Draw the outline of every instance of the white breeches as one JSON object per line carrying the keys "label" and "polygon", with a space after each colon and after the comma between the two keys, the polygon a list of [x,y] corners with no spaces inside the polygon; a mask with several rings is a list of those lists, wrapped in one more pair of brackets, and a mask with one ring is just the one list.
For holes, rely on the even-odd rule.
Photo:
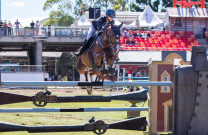
{"label": "white breeches", "polygon": [[89,39],[96,31],[96,30],[92,24],[91,25],[88,32],[87,39],[88,41]]}

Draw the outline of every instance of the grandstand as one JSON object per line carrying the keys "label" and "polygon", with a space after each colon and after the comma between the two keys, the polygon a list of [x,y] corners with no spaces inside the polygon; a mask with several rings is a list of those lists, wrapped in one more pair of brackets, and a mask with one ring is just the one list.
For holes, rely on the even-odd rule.
{"label": "grandstand", "polygon": [[[191,31],[169,31],[159,31],[155,30],[157,31],[150,31],[151,35],[152,36],[148,38],[134,37],[136,43],[135,45],[127,44],[126,43],[127,37],[125,37],[121,36],[120,41],[120,50],[141,50],[146,51],[144,50],[159,51],[191,51],[193,45],[194,46],[199,46],[200,44],[193,34],[193,32]],[[136,33],[147,34],[148,30],[147,31],[141,30],[136,30]],[[130,32],[134,33],[134,29]],[[131,42],[132,39],[133,38],[129,38]],[[207,35],[208,37],[208,33],[207,31]]]}

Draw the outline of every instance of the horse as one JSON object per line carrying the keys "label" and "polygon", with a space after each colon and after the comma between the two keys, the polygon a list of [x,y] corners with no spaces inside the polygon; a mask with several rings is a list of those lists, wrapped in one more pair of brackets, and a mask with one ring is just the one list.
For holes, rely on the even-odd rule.
{"label": "horse", "polygon": [[[112,76],[111,76],[97,75],[96,80],[96,82],[100,82],[102,80],[103,83],[105,81],[103,80],[116,81],[117,81],[117,71],[119,70],[116,70],[115,74]],[[112,85],[111,87],[111,92],[112,90]],[[105,90],[104,87],[103,90]]]}
{"label": "horse", "polygon": [[[119,48],[118,50],[117,48],[119,47],[120,35],[121,35],[120,28],[122,27],[123,23],[118,26],[116,25],[108,26],[108,27],[101,30],[103,32],[100,32],[92,42],[88,50],[84,50],[86,51],[81,55],[76,58],[77,65],[77,69],[80,74],[84,74],[85,76],[86,81],[88,81],[88,72],[87,68],[90,69],[90,77],[92,82],[92,75],[107,75],[112,76],[114,73],[115,72],[116,60],[118,57]],[[88,94],[91,95],[92,93],[92,87],[88,86],[87,89]],[[110,65],[110,69],[109,67]]]}

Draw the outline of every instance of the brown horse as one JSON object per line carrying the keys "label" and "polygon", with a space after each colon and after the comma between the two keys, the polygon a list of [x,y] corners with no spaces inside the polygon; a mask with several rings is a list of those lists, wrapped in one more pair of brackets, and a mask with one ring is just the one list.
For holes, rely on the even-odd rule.
{"label": "brown horse", "polygon": [[[92,75],[104,75],[109,74],[107,75],[111,76],[114,74],[115,70],[115,65],[118,54],[117,47],[119,46],[119,42],[121,33],[120,34],[120,29],[123,24],[122,24],[118,26],[115,25],[111,26],[110,26],[107,28],[103,29],[102,33],[95,39],[88,51],[85,51],[82,55],[77,57],[77,69],[80,74],[84,74],[85,76],[86,81],[88,81],[88,77],[87,75],[88,73],[87,68],[91,69],[90,70],[90,77],[92,82]],[[92,87],[89,87],[88,85],[87,90],[88,94],[91,95],[92,93]],[[97,70],[93,69],[93,65],[91,64],[94,64],[97,68]],[[107,67],[110,66],[111,68]]]}

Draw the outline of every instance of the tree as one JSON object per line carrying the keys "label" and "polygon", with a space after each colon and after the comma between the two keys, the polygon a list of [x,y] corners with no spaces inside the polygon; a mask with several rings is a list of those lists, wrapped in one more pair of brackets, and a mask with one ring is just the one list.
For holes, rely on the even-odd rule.
{"label": "tree", "polygon": [[153,5],[150,5],[150,6],[154,12],[158,12],[159,10],[160,0],[155,0],[153,3]]}
{"label": "tree", "polygon": [[[73,20],[72,14],[73,16],[72,8],[72,4],[74,4],[70,1],[72,0],[46,0],[46,2],[44,4],[43,10],[45,11],[51,9],[52,9],[51,13],[49,15],[49,21],[48,19],[44,25],[53,25],[57,23],[58,23],[59,26],[70,26],[73,22],[74,18]],[[57,7],[57,9],[53,9],[55,8],[56,5]]]}
{"label": "tree", "polygon": [[127,3],[130,1],[126,0],[118,0],[116,1],[115,1],[113,9],[116,11],[128,11],[129,9]]}
{"label": "tree", "polygon": [[100,7],[102,11],[105,11],[112,6],[113,6],[116,0],[89,0],[90,4],[90,7]]}
{"label": "tree", "polygon": [[75,4],[74,9],[74,13],[79,16],[83,15],[82,14],[82,11],[88,11],[89,7],[87,3],[84,2],[84,0],[75,0],[75,2],[74,6]]}
{"label": "tree", "polygon": [[75,69],[76,67],[76,57],[71,53],[73,52],[68,52],[66,53],[62,53],[62,54],[59,58],[58,63],[58,67],[59,65],[61,72],[62,70],[62,75],[68,75],[68,71],[65,70],[66,65],[67,67],[73,69],[71,68]]}
{"label": "tree", "polygon": [[166,12],[167,7],[173,7],[173,0],[162,0],[162,7],[161,12]]}
{"label": "tree", "polygon": [[143,12],[144,10],[144,8],[141,8],[138,4],[134,3],[132,3],[131,6],[131,12]]}

